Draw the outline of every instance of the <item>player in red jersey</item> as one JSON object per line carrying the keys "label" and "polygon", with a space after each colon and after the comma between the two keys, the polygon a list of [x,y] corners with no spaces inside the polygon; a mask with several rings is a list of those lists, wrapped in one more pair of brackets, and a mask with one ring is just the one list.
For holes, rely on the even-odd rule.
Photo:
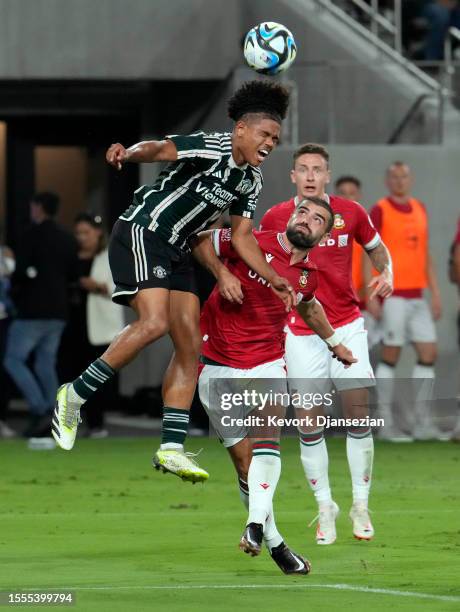
{"label": "player in red jersey", "polygon": [[[348,368],[331,359],[328,351],[296,312],[289,316],[286,340],[286,361],[289,379],[296,379],[296,386],[312,387],[306,377],[324,379],[327,386],[331,378],[340,393],[345,418],[363,418],[368,416],[368,387],[374,386],[374,375],[370,364],[366,333],[351,280],[353,239],[365,248],[379,274],[371,282],[373,296],[388,297],[392,291],[391,262],[388,251],[371,222],[364,208],[356,202],[335,196],[327,196],[325,189],[330,180],[329,154],[322,145],[306,144],[295,152],[291,179],[297,190],[297,196],[273,207],[263,216],[260,227],[264,230],[281,230],[300,199],[313,196],[328,200],[335,215],[332,233],[310,253],[310,259],[317,265],[320,281],[316,294],[339,337],[353,352],[359,361]],[[332,499],[328,475],[328,455],[322,427],[313,426],[300,428],[300,443],[301,459],[305,474],[319,506],[316,540],[318,544],[332,544],[336,538],[335,520],[338,513],[338,506]],[[367,509],[373,462],[373,440],[370,426],[347,428],[347,456],[352,479],[353,501],[350,517],[353,523],[353,534],[360,539],[372,539],[374,531]]]}
{"label": "player in red jersey", "polygon": [[[231,229],[201,233],[199,237],[200,241],[194,252],[218,279],[218,283],[204,307],[201,317],[201,326],[203,334],[202,357],[203,368],[199,378],[200,398],[224,445],[228,449],[238,473],[241,496],[250,513],[240,545],[243,550],[253,555],[259,555],[263,538],[272,557],[284,572],[306,574],[310,568],[309,563],[288,549],[276,528],[272,503],[281,468],[279,449],[280,427],[257,422],[250,441],[247,423],[230,423],[231,419],[248,417],[259,405],[248,402],[236,413],[226,414],[222,400],[229,401],[238,392],[247,391],[255,381],[256,388],[279,393],[288,392],[284,359],[284,327],[289,316],[278,302],[265,281],[239,258],[231,243]],[[297,293],[299,314],[329,346],[332,354],[348,366],[356,361],[351,352],[336,340],[335,334],[314,294],[317,284],[317,268],[309,263],[309,251],[332,227],[332,212],[328,204],[318,198],[310,198],[301,202],[284,227],[284,232],[254,232],[255,237],[266,258],[278,273],[283,273]],[[270,402],[269,414],[283,417],[285,409],[276,402]],[[228,271],[219,260],[217,256],[227,259]],[[257,413],[262,420],[268,415],[265,409]],[[262,383],[260,379],[272,379]]]}

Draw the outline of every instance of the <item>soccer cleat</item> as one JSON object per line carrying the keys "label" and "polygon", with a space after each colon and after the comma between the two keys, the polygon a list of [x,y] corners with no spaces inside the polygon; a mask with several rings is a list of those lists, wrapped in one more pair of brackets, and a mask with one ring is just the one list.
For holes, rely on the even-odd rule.
{"label": "soccer cleat", "polygon": [[256,523],[249,523],[246,527],[244,532],[240,541],[239,548],[248,554],[251,554],[251,556],[258,556],[261,551],[261,546],[263,539],[263,525]]}
{"label": "soccer cleat", "polygon": [[163,472],[169,472],[176,475],[185,481],[189,481],[193,483],[206,481],[210,476],[206,471],[199,467],[197,463],[192,459],[199,453],[191,453],[178,450],[163,450],[159,449],[155,454],[153,458],[153,465],[158,470],[162,469]]}
{"label": "soccer cleat", "polygon": [[284,574],[308,574],[311,570],[311,565],[309,561],[305,559],[300,555],[289,549],[289,547],[283,542],[277,546],[271,549],[270,554],[272,558]]}
{"label": "soccer cleat", "polygon": [[316,541],[318,545],[326,545],[333,544],[336,540],[336,530],[335,521],[339,514],[339,507],[333,500],[329,505],[320,507],[319,514],[310,522],[309,527],[317,520],[318,520],[316,532]]}
{"label": "soccer cleat", "polygon": [[374,529],[369,516],[368,508],[365,505],[354,503],[350,511],[349,516],[353,524],[353,534],[356,539],[361,540],[371,540],[374,535]]}
{"label": "soccer cleat", "polygon": [[79,423],[81,423],[80,412],[80,404],[70,399],[68,393],[71,383],[67,383],[58,388],[58,390],[51,425],[51,432],[58,446],[65,450],[70,450],[73,448]]}

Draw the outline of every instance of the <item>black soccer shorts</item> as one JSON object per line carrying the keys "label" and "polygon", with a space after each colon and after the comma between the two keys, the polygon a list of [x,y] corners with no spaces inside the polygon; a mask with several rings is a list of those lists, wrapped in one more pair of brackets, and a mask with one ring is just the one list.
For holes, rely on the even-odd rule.
{"label": "black soccer shorts", "polygon": [[109,261],[115,287],[112,299],[116,304],[129,305],[130,300],[141,290],[148,288],[162,288],[198,294],[190,253],[185,253],[167,243],[155,233],[135,223],[119,219],[115,224],[111,236],[109,246]]}

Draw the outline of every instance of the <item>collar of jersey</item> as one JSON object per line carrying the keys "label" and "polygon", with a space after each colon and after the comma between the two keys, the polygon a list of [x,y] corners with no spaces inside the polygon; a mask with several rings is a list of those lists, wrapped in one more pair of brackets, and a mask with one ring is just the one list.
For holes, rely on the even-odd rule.
{"label": "collar of jersey", "polygon": [[248,166],[248,164],[247,162],[240,166],[237,165],[234,159],[232,154],[230,154],[228,162],[229,167],[232,168],[236,168],[241,170],[245,170]]}
{"label": "collar of jersey", "polygon": [[[290,255],[292,252],[286,243],[283,238],[283,234],[279,232],[277,237],[280,245],[285,252]],[[306,256],[303,260],[306,264],[309,260],[309,254],[308,252]]]}

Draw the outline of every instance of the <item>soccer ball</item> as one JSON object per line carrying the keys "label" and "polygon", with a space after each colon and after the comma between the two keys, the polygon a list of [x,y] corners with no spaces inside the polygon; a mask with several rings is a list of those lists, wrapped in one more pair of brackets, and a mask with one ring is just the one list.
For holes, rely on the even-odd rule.
{"label": "soccer ball", "polygon": [[296,43],[292,34],[285,26],[274,22],[263,22],[250,30],[247,34],[244,41],[244,56],[249,66],[261,74],[273,75],[283,71],[290,67],[296,57],[297,51]]}

